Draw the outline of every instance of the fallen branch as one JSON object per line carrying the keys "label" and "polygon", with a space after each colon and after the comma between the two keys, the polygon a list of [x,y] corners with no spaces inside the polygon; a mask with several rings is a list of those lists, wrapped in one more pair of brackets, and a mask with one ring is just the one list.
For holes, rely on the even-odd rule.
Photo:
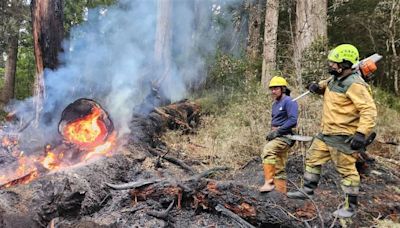
{"label": "fallen branch", "polygon": [[394,141],[386,141],[378,139],[377,142],[382,143],[380,144],[385,144],[397,146],[400,145],[400,144]]}
{"label": "fallen branch", "polygon": [[154,210],[146,212],[148,215],[161,219],[165,219],[163,220],[167,219],[168,215],[174,204],[174,199],[170,204],[166,210],[162,211],[154,211]]}
{"label": "fallen branch", "polygon": [[127,183],[118,185],[113,184],[109,183],[104,183],[108,186],[116,190],[124,190],[128,189],[137,188],[152,184],[157,183],[162,181],[159,179],[150,179],[148,180],[144,180],[132,182]]}
{"label": "fallen branch", "polygon": [[281,206],[277,204],[267,204],[266,207],[274,207],[279,209],[286,214],[297,221],[304,223],[312,221],[318,217],[318,215],[315,216],[309,219],[303,220],[305,219],[300,219],[298,218],[294,215]]}
{"label": "fallen branch", "polygon": [[223,206],[224,205],[219,204],[214,208],[219,212],[220,212],[226,216],[231,218],[238,223],[239,223],[240,227],[255,228],[254,226],[249,223],[233,212]]}
{"label": "fallen branch", "polygon": [[202,178],[203,178],[207,177],[216,172],[221,171],[225,171],[229,169],[228,167],[214,167],[216,168],[212,168],[208,170],[207,170],[195,175],[188,179],[189,180],[198,181]]}
{"label": "fallen branch", "polygon": [[145,205],[142,204],[134,207],[121,210],[121,212],[126,213],[133,213],[137,211],[141,210],[145,208]]}
{"label": "fallen branch", "polygon": [[[334,219],[330,227],[328,228],[334,228],[335,225],[338,218],[338,215],[335,215]],[[342,204],[339,204],[337,208],[338,211],[343,205],[343,202]]]}
{"label": "fallen branch", "polygon": [[256,156],[257,157],[254,157],[247,162],[238,169],[242,169],[241,170],[246,168],[248,166],[253,162],[259,160],[260,158]]}
{"label": "fallen branch", "polygon": [[190,172],[192,173],[196,173],[194,169],[188,165],[183,161],[170,155],[165,154],[165,151],[164,154],[162,154],[156,149],[149,147],[148,146],[148,151],[154,156],[162,158],[178,166],[179,166],[185,170]]}
{"label": "fallen branch", "polygon": [[[171,181],[159,179],[149,179],[147,180],[141,180],[118,185],[109,183],[104,183],[108,186],[116,190],[122,190],[138,188],[145,186],[163,182],[168,183],[172,183]],[[205,171],[199,174],[197,174],[188,179],[187,181],[198,181],[202,178],[207,177],[212,174],[218,171],[224,171],[229,169],[226,167],[216,167]],[[179,181],[174,181],[177,185],[185,190],[189,190],[191,188],[189,188]]]}

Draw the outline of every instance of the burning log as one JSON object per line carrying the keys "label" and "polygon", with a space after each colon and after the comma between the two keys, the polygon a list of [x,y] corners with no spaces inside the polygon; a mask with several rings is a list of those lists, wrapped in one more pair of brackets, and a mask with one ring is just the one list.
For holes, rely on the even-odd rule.
{"label": "burning log", "polygon": [[28,183],[32,180],[38,177],[39,175],[37,170],[34,170],[22,176],[17,178],[17,179],[10,180],[10,181],[4,184],[0,185],[0,190],[4,188],[8,188],[8,187],[20,184]]}
{"label": "burning log", "polygon": [[108,138],[112,135],[114,128],[113,124],[106,111],[97,103],[93,100],[81,98],[68,105],[62,113],[61,119],[59,123],[59,133],[63,136],[65,140],[83,149],[92,149],[106,142]]}
{"label": "burning log", "polygon": [[4,163],[0,172],[0,189],[28,182],[51,171],[57,170],[63,167],[64,168],[89,159],[95,156],[106,155],[110,152],[115,140],[115,133],[113,124],[107,113],[99,104],[92,100],[81,98],[66,107],[62,114],[59,129],[60,133],[64,138],[66,143],[54,146],[48,145],[44,146],[44,154],[35,154],[27,156],[20,150],[18,139],[8,135],[2,136],[0,151],[0,162]]}

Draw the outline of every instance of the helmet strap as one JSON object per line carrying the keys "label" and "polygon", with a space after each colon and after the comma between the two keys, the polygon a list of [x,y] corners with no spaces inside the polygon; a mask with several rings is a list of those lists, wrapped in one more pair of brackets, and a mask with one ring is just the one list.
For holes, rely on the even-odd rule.
{"label": "helmet strap", "polygon": [[353,64],[349,61],[345,60],[343,62],[338,64],[340,68],[345,69],[351,69]]}

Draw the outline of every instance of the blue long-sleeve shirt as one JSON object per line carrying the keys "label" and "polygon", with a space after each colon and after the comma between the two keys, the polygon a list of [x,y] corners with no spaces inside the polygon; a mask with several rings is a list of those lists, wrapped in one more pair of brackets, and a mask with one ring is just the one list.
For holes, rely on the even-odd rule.
{"label": "blue long-sleeve shirt", "polygon": [[297,123],[298,115],[298,105],[296,101],[292,101],[292,98],[289,96],[284,96],[279,100],[274,102],[272,108],[272,115],[271,126],[274,127],[278,127],[278,132],[283,135],[288,134],[292,132],[292,128],[296,127]]}

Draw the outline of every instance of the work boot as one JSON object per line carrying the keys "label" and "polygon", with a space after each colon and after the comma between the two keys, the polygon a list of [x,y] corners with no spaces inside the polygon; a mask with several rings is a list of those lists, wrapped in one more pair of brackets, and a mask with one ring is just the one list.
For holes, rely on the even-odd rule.
{"label": "work boot", "polygon": [[276,179],[275,177],[274,182],[276,189],[276,191],[280,192],[284,194],[288,193],[287,192],[286,184],[287,184],[286,180],[284,179]]}
{"label": "work boot", "polygon": [[346,194],[346,198],[344,206],[334,212],[333,211],[333,215],[341,218],[349,218],[355,216],[357,208],[357,195],[354,195]]}
{"label": "work boot", "polygon": [[289,192],[287,193],[287,197],[293,199],[300,199],[302,200],[312,198],[314,194],[314,190],[310,188],[303,186],[305,187],[300,188],[300,190],[299,191]]}
{"label": "work boot", "polygon": [[263,164],[264,174],[265,181],[264,185],[259,188],[259,191],[262,192],[268,192],[272,191],[275,187],[273,183],[273,178],[275,174],[275,165],[271,164]]}
{"label": "work boot", "polygon": [[317,188],[320,177],[321,176],[317,174],[313,174],[306,172],[304,175],[304,185],[299,191],[289,192],[287,193],[287,197],[293,199],[300,199],[304,200],[305,199],[312,198],[314,194],[314,190]]}

